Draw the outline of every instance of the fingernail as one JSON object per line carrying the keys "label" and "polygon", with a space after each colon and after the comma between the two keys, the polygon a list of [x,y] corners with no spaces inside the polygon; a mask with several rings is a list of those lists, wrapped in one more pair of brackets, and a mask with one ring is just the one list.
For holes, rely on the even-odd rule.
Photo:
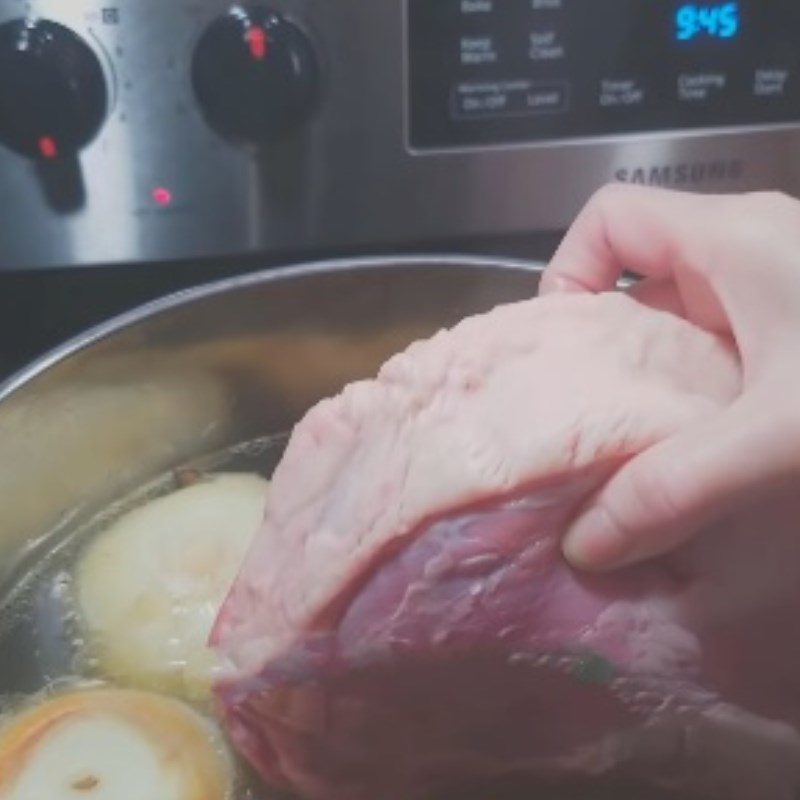
{"label": "fingernail", "polygon": [[552,274],[545,271],[542,276],[539,286],[539,292],[540,296],[552,294],[567,293],[575,291],[574,284],[562,276],[556,274]]}
{"label": "fingernail", "polygon": [[589,511],[577,520],[568,531],[561,545],[565,556],[576,567],[591,570],[600,570],[616,566],[625,561],[630,554],[630,543],[622,532],[613,523],[607,512],[601,508],[596,508]]}
{"label": "fingernail", "polygon": [[540,280],[538,291],[539,296],[544,296],[552,294],[569,294],[584,293],[586,290],[582,285],[573,279],[562,275],[552,274],[545,271]]}

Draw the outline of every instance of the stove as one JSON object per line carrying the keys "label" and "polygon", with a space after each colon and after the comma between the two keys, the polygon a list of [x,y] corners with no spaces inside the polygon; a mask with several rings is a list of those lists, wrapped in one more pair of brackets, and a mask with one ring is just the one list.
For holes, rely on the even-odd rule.
{"label": "stove", "polygon": [[330,256],[450,251],[546,258],[588,195],[611,180],[717,192],[771,189],[800,193],[800,5],[794,0],[685,3],[677,0],[281,0],[240,5],[210,0],[0,0],[0,371],[6,371],[84,326],[166,291],[252,269]]}

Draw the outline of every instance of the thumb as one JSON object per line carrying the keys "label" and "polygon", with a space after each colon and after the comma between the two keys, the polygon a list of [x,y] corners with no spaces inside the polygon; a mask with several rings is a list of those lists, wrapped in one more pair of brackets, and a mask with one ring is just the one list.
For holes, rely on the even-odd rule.
{"label": "thumb", "polygon": [[778,482],[797,475],[800,458],[800,438],[795,433],[798,424],[782,425],[778,415],[766,414],[751,403],[734,404],[716,417],[664,441],[632,459],[611,478],[569,528],[562,544],[565,556],[575,567],[596,571],[611,569],[663,554],[689,539],[712,521],[755,499],[761,492]]}

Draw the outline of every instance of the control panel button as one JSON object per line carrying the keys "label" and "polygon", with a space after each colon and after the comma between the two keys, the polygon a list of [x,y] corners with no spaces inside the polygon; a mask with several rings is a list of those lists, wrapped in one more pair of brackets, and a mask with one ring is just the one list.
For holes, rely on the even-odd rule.
{"label": "control panel button", "polygon": [[499,56],[493,40],[491,36],[462,36],[460,42],[460,61],[462,65],[483,65],[496,63]]}
{"label": "control panel button", "polygon": [[460,0],[460,12],[464,15],[475,15],[490,14],[494,9],[494,4],[495,0]]}
{"label": "control panel button", "polygon": [[96,136],[107,113],[107,87],[99,59],[87,43],[71,30],[52,21],[37,19],[17,19],[0,26],[0,144],[28,157],[49,161],[73,156]]}
{"label": "control panel button", "polygon": [[231,140],[257,144],[276,141],[299,128],[309,117],[317,99],[320,81],[318,60],[310,40],[298,26],[268,8],[235,6],[206,30],[195,51],[192,68],[192,81],[198,103],[209,126],[223,136]]}
{"label": "control panel button", "polygon": [[714,99],[725,90],[728,83],[728,77],[724,72],[716,71],[712,72],[706,72],[683,74],[678,75],[677,85],[678,99],[683,102],[697,102],[704,103]]}
{"label": "control panel button", "polygon": [[555,29],[533,30],[529,36],[529,41],[528,56],[531,61],[554,61],[563,59],[565,56],[565,48],[559,37],[558,33]]}
{"label": "control panel button", "polygon": [[761,69],[756,69],[753,85],[753,92],[756,97],[765,98],[783,98],[787,90],[787,85],[790,79],[790,70],[783,68],[763,68]]}
{"label": "control panel button", "polygon": [[562,112],[566,110],[568,100],[567,87],[562,84],[540,84],[524,79],[503,81],[463,83],[453,88],[452,97],[453,115],[455,119],[486,118],[509,116],[523,116]]}
{"label": "control panel button", "polygon": [[600,84],[599,105],[603,108],[627,108],[641,105],[645,101],[646,93],[642,80],[634,78],[624,78],[622,79],[603,79]]}

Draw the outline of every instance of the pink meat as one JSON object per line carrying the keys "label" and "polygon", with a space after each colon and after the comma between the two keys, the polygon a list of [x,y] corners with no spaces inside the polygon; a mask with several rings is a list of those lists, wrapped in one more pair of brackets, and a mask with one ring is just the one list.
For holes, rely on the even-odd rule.
{"label": "pink meat", "polygon": [[[561,558],[558,540],[572,515],[624,460],[735,400],[741,371],[730,345],[670,315],[645,308],[626,296],[543,298],[502,307],[414,345],[385,364],[374,381],[361,382],[312,409],[296,428],[272,482],[265,523],[219,615],[211,641],[230,662],[230,672],[215,689],[232,740],[267,781],[319,800],[408,800],[510,776],[554,784],[615,781],[702,797],[793,799],[800,790],[800,742],[789,707],[800,713],[800,649],[774,631],[800,609],[800,572],[793,520],[800,520],[800,503],[789,493],[709,534],[674,557],[600,578],[577,574]],[[768,541],[753,532],[768,525]]]}

